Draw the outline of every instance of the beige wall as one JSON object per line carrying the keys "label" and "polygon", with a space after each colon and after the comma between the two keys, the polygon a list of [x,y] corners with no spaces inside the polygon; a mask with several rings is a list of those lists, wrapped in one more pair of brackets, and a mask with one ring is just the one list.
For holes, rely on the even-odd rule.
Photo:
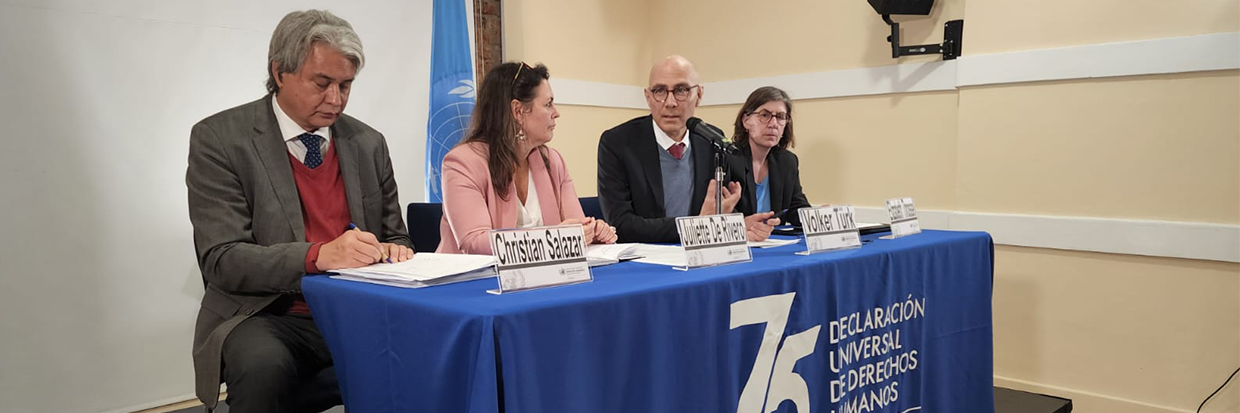
{"label": "beige wall", "polygon": [[602,132],[606,129],[624,122],[633,118],[646,115],[648,111],[629,109],[609,109],[579,106],[564,105],[558,107],[561,116],[556,123],[555,135],[550,145],[565,156],[570,175],[573,179],[575,188],[579,196],[597,196],[597,145]]}
{"label": "beige wall", "polygon": [[[644,85],[650,62],[671,53],[685,54],[699,66],[704,82],[936,60],[927,56],[902,58],[899,62],[890,59],[890,48],[885,39],[889,29],[865,1],[857,0],[790,0],[766,5],[743,0],[653,1],[649,0],[507,0],[503,1],[505,58],[522,58],[549,63],[560,77],[609,83]],[[1074,0],[1024,1],[939,0],[930,16],[895,16],[902,25],[901,41],[905,44],[936,43],[942,39],[942,22],[965,18],[964,54],[968,55],[1240,31],[1240,2],[1233,0],[1155,1],[1103,0],[1084,2]]]}
{"label": "beige wall", "polygon": [[[890,46],[885,40],[890,30],[865,0],[809,0],[766,2],[742,0],[697,0],[693,1],[652,1],[653,21],[659,23],[654,29],[652,56],[657,57],[682,53],[697,65],[704,82],[754,77],[896,64],[891,58]],[[964,0],[940,0],[932,12],[933,19],[902,16],[893,17],[902,27],[901,42],[909,45],[941,42],[942,22],[963,17]],[[909,57],[905,61],[934,61],[933,56]]]}
{"label": "beige wall", "polygon": [[[1012,247],[997,247],[994,295],[995,375],[1068,389],[1076,394],[1050,391],[1074,399],[1075,412],[1130,412],[1143,406],[1150,412],[1167,411],[1096,396],[1108,396],[1191,412],[1240,363],[1240,264]],[[1213,402],[1205,412],[1233,412],[1240,408],[1240,388],[1233,382],[1217,402]]]}
{"label": "beige wall", "polygon": [[[1227,71],[966,87],[955,91],[798,100],[795,115],[805,189],[812,202],[876,206],[891,195],[912,195],[924,209],[1240,224],[1240,71]],[[1078,412],[1189,412],[1240,363],[1240,264],[1000,246],[996,250],[995,297],[995,374],[999,385],[1073,397]],[[549,63],[555,77],[643,86],[650,62],[677,52],[695,60],[704,82],[930,61],[929,57],[890,59],[884,24],[864,1],[793,0],[771,3],[719,0],[613,2],[608,0],[520,0],[522,22],[505,21],[506,35],[518,36],[521,47],[508,49],[509,57]],[[1240,31],[1240,1],[1206,0],[1188,2],[1055,0],[1042,2],[942,0],[930,18],[903,18],[905,44],[938,42],[944,20],[965,18],[965,55]],[[593,196],[597,138],[605,129],[646,111],[563,105],[554,146],[567,155],[579,193]],[[737,105],[698,108],[698,116],[730,132]],[[1233,382],[1206,411],[1240,410],[1240,383]]]}
{"label": "beige wall", "polygon": [[959,96],[959,171],[957,184],[959,209],[975,211],[1232,223],[1240,222],[1240,74],[1232,71],[1004,85],[961,89]]}
{"label": "beige wall", "polygon": [[[956,92],[921,93],[807,100],[793,102],[797,144],[793,150],[801,159],[801,172],[805,194],[813,203],[848,204],[863,206],[878,206],[896,193],[914,197],[920,208],[951,210],[955,205],[957,123],[956,125]],[[731,137],[739,104],[698,108],[698,115],[708,122],[723,127]],[[900,167],[892,167],[895,161],[901,163]]]}
{"label": "beige wall", "polygon": [[[651,58],[648,36],[649,7],[646,0],[617,1],[537,0],[505,0],[502,4],[505,60],[523,60],[531,63],[540,62],[547,65],[553,78],[560,78],[626,85],[642,85],[646,83]],[[565,105],[557,105],[561,116],[557,121],[555,136],[550,145],[565,155],[576,190],[580,196],[594,196],[597,192],[595,163],[597,144],[602,132],[629,119],[647,114],[642,110]]]}
{"label": "beige wall", "polygon": [[650,59],[649,53],[647,0],[600,1],[554,0],[504,0],[502,4],[504,47],[504,60],[525,60],[529,63],[541,62],[547,65],[554,77],[618,84],[645,84]]}
{"label": "beige wall", "polygon": [[1053,0],[1031,1],[1001,0],[967,1],[965,8],[965,53],[987,53],[1163,38],[1238,31],[1240,27],[1240,3],[1235,0],[1193,0],[1189,1],[1131,0]]}

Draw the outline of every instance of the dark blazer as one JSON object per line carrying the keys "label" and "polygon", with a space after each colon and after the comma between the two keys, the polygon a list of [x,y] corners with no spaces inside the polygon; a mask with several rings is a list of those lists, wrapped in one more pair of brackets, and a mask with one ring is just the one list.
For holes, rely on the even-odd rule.
{"label": "dark blazer", "polygon": [[[661,150],[655,138],[652,116],[637,117],[602,133],[598,147],[597,178],[599,200],[606,221],[616,227],[620,242],[677,243],[679,239],[674,217],[667,217],[663,204],[664,194],[659,154]],[[701,209],[709,182],[714,176],[714,162],[712,146],[705,137],[690,132],[690,148],[694,166],[694,179],[689,212],[694,215]],[[727,176],[728,181],[742,181],[743,177],[738,170],[731,170]],[[742,206],[738,204],[736,211],[742,210]]]}
{"label": "dark blazer", "polygon": [[[311,244],[305,241],[302,209],[286,144],[282,139],[269,96],[210,116],[192,127],[186,179],[190,220],[193,226],[195,247],[205,289],[195,329],[193,348],[197,395],[207,407],[214,408],[218,400],[222,344],[234,327],[284,294],[300,293],[300,282],[305,273],[305,257]],[[352,221],[384,242],[413,247],[403,224],[388,148],[382,135],[354,118],[343,114],[331,128]]]}
{"label": "dark blazer", "polygon": [[[811,206],[803,192],[799,176],[799,159],[795,154],[785,149],[773,148],[767,155],[769,187],[771,203],[771,210],[777,213],[785,208],[790,209],[781,221],[796,225],[800,224],[799,215],[796,209]],[[743,145],[736,157],[737,162],[741,164],[733,167],[744,170],[745,182],[742,200],[738,205],[744,205],[747,209],[737,209],[747,215],[756,213],[757,203],[756,185],[752,165],[753,156],[749,145]]]}

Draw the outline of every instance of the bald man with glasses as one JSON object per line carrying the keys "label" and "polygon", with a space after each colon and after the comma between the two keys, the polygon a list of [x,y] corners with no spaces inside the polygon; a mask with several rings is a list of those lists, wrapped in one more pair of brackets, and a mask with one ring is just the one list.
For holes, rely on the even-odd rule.
{"label": "bald man with glasses", "polygon": [[[704,92],[693,64],[682,56],[670,56],[651,67],[648,87],[643,90],[652,114],[630,120],[604,132],[600,139],[598,150],[598,192],[602,209],[607,221],[616,227],[620,242],[675,243],[680,242],[675,223],[675,217],[715,214],[714,153],[709,139],[691,131],[687,126]],[[752,206],[737,204],[750,201],[741,197],[744,168],[730,168],[723,188],[721,212],[753,210]],[[748,239],[756,241],[767,239],[778,220],[768,212],[746,217]],[[729,157],[729,162],[740,163]]]}

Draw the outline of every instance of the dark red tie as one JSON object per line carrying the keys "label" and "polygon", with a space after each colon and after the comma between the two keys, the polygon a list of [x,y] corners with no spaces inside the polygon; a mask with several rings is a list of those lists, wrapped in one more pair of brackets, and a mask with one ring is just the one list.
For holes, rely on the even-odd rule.
{"label": "dark red tie", "polygon": [[678,160],[682,159],[684,150],[684,142],[679,142],[681,143],[676,143],[672,145],[668,148],[669,153],[676,159]]}

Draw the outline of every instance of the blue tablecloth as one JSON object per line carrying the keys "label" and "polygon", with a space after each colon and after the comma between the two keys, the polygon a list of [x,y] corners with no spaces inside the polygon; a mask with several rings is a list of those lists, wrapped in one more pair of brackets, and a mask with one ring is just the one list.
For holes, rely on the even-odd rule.
{"label": "blue tablecloth", "polygon": [[866,235],[864,248],[799,257],[804,244],[754,251],[754,262],[686,271],[632,262],[595,268],[592,283],[499,295],[484,292],[497,287],[494,278],[423,289],[403,289],[311,276],[303,280],[303,290],[332,354],[349,412],[738,412],[830,412],[993,412],[993,385],[991,301],[994,247],[986,233],[927,231],[918,235],[889,241]]}

